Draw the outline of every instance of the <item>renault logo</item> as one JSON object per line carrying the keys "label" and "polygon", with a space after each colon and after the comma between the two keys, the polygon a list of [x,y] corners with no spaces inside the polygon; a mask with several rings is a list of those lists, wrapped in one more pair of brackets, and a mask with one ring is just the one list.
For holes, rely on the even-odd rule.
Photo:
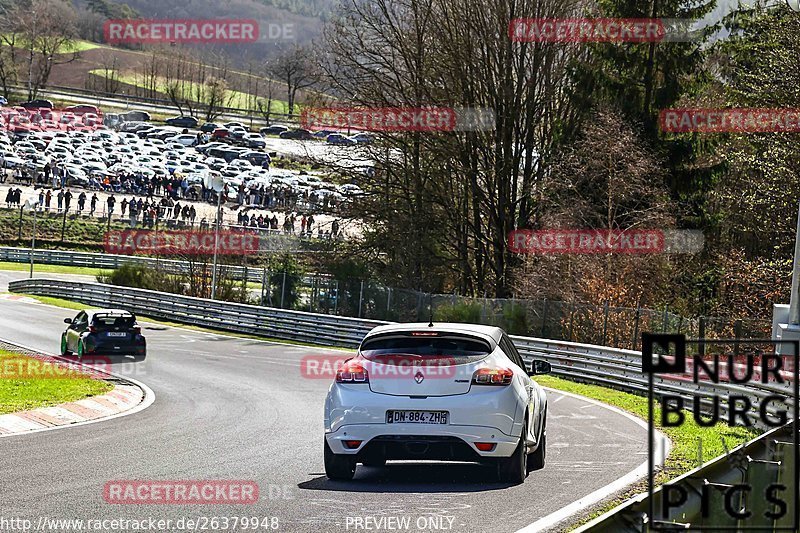
{"label": "renault logo", "polygon": [[420,372],[422,371],[419,371],[415,374],[414,379],[419,385],[424,379],[424,375]]}

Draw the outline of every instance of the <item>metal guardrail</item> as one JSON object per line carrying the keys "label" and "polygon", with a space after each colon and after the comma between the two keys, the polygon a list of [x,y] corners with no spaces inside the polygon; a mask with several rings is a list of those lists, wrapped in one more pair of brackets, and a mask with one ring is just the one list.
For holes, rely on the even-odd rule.
{"label": "metal guardrail", "polygon": [[[791,424],[772,430],[751,441],[731,450],[730,454],[718,457],[654,490],[654,517],[648,518],[650,504],[647,493],[635,496],[616,508],[577,529],[575,533],[646,533],[652,531],[704,530],[725,531],[795,531],[794,514],[798,499],[795,475],[797,466]],[[751,491],[738,493],[731,503],[736,512],[746,510],[752,514],[745,524],[725,510],[724,493],[737,485],[749,486]],[[661,493],[666,486],[680,487],[687,496],[685,503],[671,507],[665,514],[661,504],[663,500]],[[774,494],[787,504],[783,516],[769,517],[766,512],[779,514],[780,508],[765,500],[766,489],[773,484],[783,485],[786,490]],[[709,499],[703,502],[704,491]]]}
{"label": "metal guardrail", "polygon": [[[151,257],[83,252],[64,250],[56,250],[36,249],[33,254],[35,263],[61,265],[81,267],[115,269],[125,264],[134,264],[157,268],[172,274],[180,274],[189,272],[190,265],[187,261],[158,259]],[[226,275],[233,279],[259,282],[263,282],[264,268],[251,268],[235,265],[219,265],[218,268],[225,269]],[[29,248],[22,248],[0,247],[0,261],[24,263],[30,263],[31,252]]]}
{"label": "metal guardrail", "polygon": [[[99,284],[43,279],[11,281],[8,289],[13,292],[64,298],[96,306],[122,306],[139,315],[224,330],[315,344],[357,348],[364,335],[374,327],[385,322],[254,306],[189,297],[140,289]],[[555,376],[644,395],[648,389],[648,378],[641,370],[642,354],[635,351],[561,341],[511,336],[526,363],[535,358],[550,362]],[[754,484],[764,484],[764,480],[785,476],[785,469],[774,469],[774,448],[791,446],[791,438],[786,437],[786,428],[778,428],[743,446],[742,450],[750,457],[748,468],[732,468],[722,456],[670,483],[692,483],[698,480],[710,480],[723,485],[735,482],[743,476]],[[749,383],[745,386],[724,382],[700,382],[654,377],[655,394],[678,395],[689,401],[695,394],[727,398],[729,394],[740,394],[756,400],[777,392],[790,397],[793,383]],[[638,532],[649,531],[643,517],[649,504],[646,495],[640,495],[584,527],[581,531],[634,531]],[[695,516],[699,509],[698,498],[694,495],[684,504],[673,509],[669,520]],[[757,412],[758,401],[753,401],[753,413]],[[798,495],[793,492],[790,496],[796,501]],[[760,469],[767,469],[767,474],[762,474]],[[725,412],[725,406],[722,402],[721,411]]]}

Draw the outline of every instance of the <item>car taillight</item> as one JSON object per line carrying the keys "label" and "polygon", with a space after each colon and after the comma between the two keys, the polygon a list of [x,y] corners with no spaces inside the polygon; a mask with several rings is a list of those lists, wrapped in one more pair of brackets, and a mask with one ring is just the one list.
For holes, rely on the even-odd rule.
{"label": "car taillight", "polygon": [[135,326],[132,328],[132,332],[135,334],[141,334],[141,327],[139,326]]}
{"label": "car taillight", "polygon": [[478,385],[498,385],[502,386],[509,385],[512,381],[513,377],[513,373],[511,370],[503,368],[481,368],[474,373],[472,383]]}
{"label": "car taillight", "polygon": [[335,379],[337,383],[368,383],[369,381],[368,374],[365,368],[358,362],[348,361],[339,369],[337,371]]}
{"label": "car taillight", "polygon": [[98,331],[96,327],[94,326],[89,326],[88,331],[91,333],[96,333]]}
{"label": "car taillight", "polygon": [[495,443],[476,442],[475,444],[476,448],[480,451],[487,452],[493,451],[496,445],[496,443]]}
{"label": "car taillight", "polygon": [[363,441],[359,440],[345,440],[344,442],[345,446],[349,449],[355,449],[359,447]]}

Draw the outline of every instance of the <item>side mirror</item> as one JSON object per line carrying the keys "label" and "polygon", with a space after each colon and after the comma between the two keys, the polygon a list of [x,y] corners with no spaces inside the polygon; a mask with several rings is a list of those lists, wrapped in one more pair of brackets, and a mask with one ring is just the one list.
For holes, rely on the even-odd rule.
{"label": "side mirror", "polygon": [[73,321],[71,318],[65,318],[64,321],[64,323],[72,325]]}
{"label": "side mirror", "polygon": [[531,369],[528,376],[541,375],[548,374],[552,372],[552,368],[550,363],[546,361],[540,360],[533,360],[531,364]]}

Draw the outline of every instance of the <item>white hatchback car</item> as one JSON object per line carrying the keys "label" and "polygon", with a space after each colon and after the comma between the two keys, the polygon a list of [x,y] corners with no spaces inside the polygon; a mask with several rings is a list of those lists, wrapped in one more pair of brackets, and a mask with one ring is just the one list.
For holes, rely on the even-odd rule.
{"label": "white hatchback car", "polygon": [[545,462],[547,401],[545,392],[530,376],[549,373],[552,367],[546,361],[534,360],[529,371],[511,339],[498,327],[464,324],[423,324],[397,324],[375,327],[363,340],[356,356],[346,361],[338,370],[325,402],[325,430],[324,459],[326,475],[331,479],[348,480],[353,478],[358,462],[368,466],[382,466],[388,460],[433,460],[496,463],[499,478],[506,483],[523,483],[529,471],[543,468]]}

